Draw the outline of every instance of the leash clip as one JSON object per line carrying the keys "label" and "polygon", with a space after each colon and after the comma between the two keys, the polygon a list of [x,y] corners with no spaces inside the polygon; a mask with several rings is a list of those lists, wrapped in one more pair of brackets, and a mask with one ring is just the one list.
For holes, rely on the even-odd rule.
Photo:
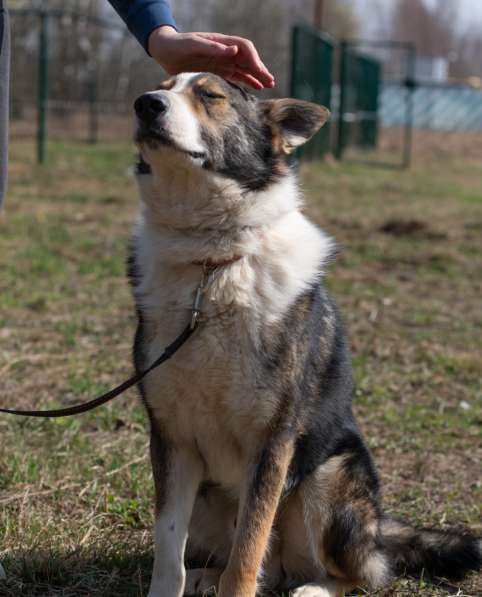
{"label": "leash clip", "polygon": [[190,329],[193,330],[196,326],[198,324],[201,313],[204,295],[207,286],[209,282],[210,274],[206,265],[206,263],[203,263],[202,272],[202,277],[199,286],[197,287],[191,311],[192,313],[190,325]]}
{"label": "leash clip", "polygon": [[205,278],[203,274],[203,278],[196,291],[196,292],[192,308],[192,313],[190,325],[190,329],[193,330],[198,323],[201,312],[202,302],[203,302],[204,284]]}
{"label": "leash clip", "polygon": [[202,277],[199,286],[197,287],[191,311],[192,313],[190,325],[190,329],[193,330],[198,323],[202,310],[203,299],[207,288],[216,278],[219,273],[219,268],[210,266],[205,260],[202,265]]}

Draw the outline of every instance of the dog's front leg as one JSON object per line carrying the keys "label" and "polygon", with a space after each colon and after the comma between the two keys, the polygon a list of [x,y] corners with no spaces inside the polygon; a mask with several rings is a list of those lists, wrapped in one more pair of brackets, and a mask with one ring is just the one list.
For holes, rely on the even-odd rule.
{"label": "dog's front leg", "polygon": [[147,597],[181,597],[184,591],[185,579],[184,554],[188,532],[188,527],[199,485],[202,477],[203,467],[199,457],[187,449],[171,445],[165,441],[154,428],[151,437],[151,456],[156,496],[155,551],[155,558],[150,589]]}
{"label": "dog's front leg", "polygon": [[293,437],[290,432],[282,431],[270,437],[260,452],[243,488],[238,511],[237,525],[229,561],[227,566],[221,577],[219,597],[256,597],[257,580],[268,544],[273,523],[293,452]]}

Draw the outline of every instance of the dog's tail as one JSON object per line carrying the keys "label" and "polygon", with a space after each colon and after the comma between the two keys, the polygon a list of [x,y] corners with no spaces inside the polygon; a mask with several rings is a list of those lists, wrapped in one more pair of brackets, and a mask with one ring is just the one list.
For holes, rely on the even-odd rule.
{"label": "dog's tail", "polygon": [[381,523],[381,533],[383,538],[384,550],[387,556],[393,573],[397,575],[408,574],[417,576],[425,573],[428,577],[441,577],[455,581],[462,580],[469,572],[481,570],[482,564],[482,539],[468,533],[462,532],[425,529],[417,529],[403,522],[394,519],[386,518]]}

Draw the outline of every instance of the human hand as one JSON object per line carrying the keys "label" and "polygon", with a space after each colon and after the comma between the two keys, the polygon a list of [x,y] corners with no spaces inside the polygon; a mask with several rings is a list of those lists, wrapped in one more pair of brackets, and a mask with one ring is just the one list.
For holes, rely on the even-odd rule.
{"label": "human hand", "polygon": [[151,33],[148,40],[148,50],[151,56],[171,75],[183,72],[192,72],[205,71],[215,73],[230,81],[247,84],[256,89],[274,86],[274,78],[261,60],[255,47],[252,42],[241,37],[224,35],[219,33],[179,33],[171,26],[161,26]]}

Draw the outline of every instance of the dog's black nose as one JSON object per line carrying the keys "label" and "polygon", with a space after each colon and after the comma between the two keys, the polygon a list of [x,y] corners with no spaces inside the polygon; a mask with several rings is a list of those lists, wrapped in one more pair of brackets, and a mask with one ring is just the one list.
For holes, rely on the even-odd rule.
{"label": "dog's black nose", "polygon": [[134,104],[134,108],[137,115],[142,121],[152,121],[159,115],[167,111],[169,104],[168,100],[165,96],[146,93],[139,97]]}

